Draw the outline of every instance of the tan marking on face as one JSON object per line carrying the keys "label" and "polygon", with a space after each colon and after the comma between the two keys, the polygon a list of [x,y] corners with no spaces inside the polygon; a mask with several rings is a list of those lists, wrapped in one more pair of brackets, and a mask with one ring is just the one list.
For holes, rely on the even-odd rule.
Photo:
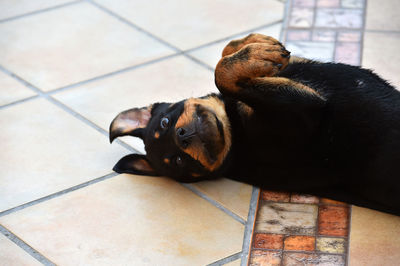
{"label": "tan marking on face", "polygon": [[164,158],[163,162],[166,164],[169,164],[170,162],[171,161],[167,158]]}
{"label": "tan marking on face", "polygon": [[238,110],[240,114],[248,118],[252,116],[254,112],[254,109],[249,106],[246,104],[240,101],[237,102],[238,108]]}
{"label": "tan marking on face", "polygon": [[[219,137],[219,139],[216,139],[216,145],[221,144],[220,151],[217,155],[217,159],[213,162],[211,162],[209,157],[206,154],[205,147],[200,143],[193,143],[183,150],[183,151],[196,160],[198,160],[204,167],[210,171],[214,170],[221,166],[225,158],[228,153],[231,146],[231,136],[230,123],[226,113],[224,104],[221,100],[214,96],[211,96],[205,99],[191,98],[185,101],[184,106],[184,111],[181,115],[176,123],[175,128],[177,129],[186,125],[192,122],[196,109],[198,105],[214,114],[216,116],[223,126],[224,138]],[[215,117],[208,117],[208,121],[215,121],[216,124]]]}
{"label": "tan marking on face", "polygon": [[191,173],[191,176],[194,177],[200,177],[201,175],[197,173]]}
{"label": "tan marking on face", "polygon": [[160,134],[157,130],[154,135],[154,138],[157,139],[160,137]]}

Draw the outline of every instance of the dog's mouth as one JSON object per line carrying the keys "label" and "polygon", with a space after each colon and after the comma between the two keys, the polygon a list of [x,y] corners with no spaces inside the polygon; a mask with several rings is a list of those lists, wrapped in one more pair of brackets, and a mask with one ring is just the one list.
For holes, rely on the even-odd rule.
{"label": "dog's mouth", "polygon": [[201,142],[202,143],[207,154],[210,159],[210,162],[214,162],[217,158],[217,156],[221,151],[225,143],[224,136],[224,131],[223,126],[221,122],[216,115],[216,114],[211,111],[206,111],[206,115],[204,112],[198,112],[197,116],[196,131],[198,132],[198,136]]}

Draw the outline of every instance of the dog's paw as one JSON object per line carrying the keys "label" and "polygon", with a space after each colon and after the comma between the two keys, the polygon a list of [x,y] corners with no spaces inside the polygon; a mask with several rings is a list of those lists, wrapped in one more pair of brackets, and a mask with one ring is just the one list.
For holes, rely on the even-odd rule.
{"label": "dog's paw", "polygon": [[215,81],[217,86],[221,92],[236,92],[240,87],[240,83],[256,78],[263,77],[270,77],[275,75],[289,64],[290,54],[283,45],[275,40],[273,43],[252,43],[244,45],[241,49],[229,55],[222,58],[217,65],[215,72]]}
{"label": "dog's paw", "polygon": [[253,33],[241,39],[233,40],[225,47],[222,53],[222,57],[230,55],[238,51],[246,45],[252,43],[263,43],[271,45],[278,45],[282,46],[282,44],[277,40],[272,37],[263,35],[261,34]]}

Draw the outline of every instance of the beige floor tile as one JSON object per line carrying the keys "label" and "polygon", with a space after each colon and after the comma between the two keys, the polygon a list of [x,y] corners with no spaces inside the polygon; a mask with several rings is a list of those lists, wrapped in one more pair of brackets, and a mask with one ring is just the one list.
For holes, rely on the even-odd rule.
{"label": "beige floor tile", "polygon": [[36,93],[27,88],[19,82],[6,74],[2,72],[0,72],[0,87],[1,91],[0,100],[0,105],[8,104],[9,103],[25,98],[32,96],[34,96]]}
{"label": "beige floor tile", "polygon": [[391,34],[380,33],[376,33],[366,32],[364,38],[364,43],[362,65],[367,68],[373,69],[378,74],[392,82],[399,90],[400,88],[400,82],[399,67],[398,63],[400,60],[400,55],[398,52],[398,47],[400,47],[400,33],[396,34],[390,33]]}
{"label": "beige floor tile", "polygon": [[9,215],[0,218],[0,222],[52,261],[61,265],[205,265],[241,251],[244,226],[220,210],[174,181],[163,178],[125,175],[115,177]]}
{"label": "beige floor tile", "polygon": [[250,201],[252,193],[252,186],[242,183],[224,178],[224,179],[215,180],[211,181],[205,181],[197,183],[191,184],[196,188],[216,201],[242,218],[242,219],[247,220],[249,208]]}
{"label": "beige floor tile", "polygon": [[261,0],[253,0],[250,5],[247,1],[233,0],[229,0],[215,1],[211,0],[199,1],[184,1],[174,0],[168,1],[150,0],[145,2],[124,0],[99,0],[98,2],[139,26],[172,44],[182,49],[187,49],[235,34],[276,21],[281,20],[283,16],[284,5],[278,1],[274,0],[265,1]]}
{"label": "beige floor tile", "polygon": [[47,195],[110,173],[114,163],[122,156],[128,153],[125,149],[118,145],[110,146],[106,137],[64,111],[43,99],[37,99],[1,110],[0,117],[2,148],[0,155],[0,211],[22,204]]}
{"label": "beige floor tile", "polygon": [[172,53],[167,47],[112,17],[91,4],[83,2],[62,8],[0,24],[0,64],[11,71],[17,74],[34,85],[46,91],[51,90],[140,63]]}
{"label": "beige floor tile", "polygon": [[[147,106],[152,103],[164,101],[169,102],[175,102],[190,97],[194,97],[203,96],[211,92],[217,92],[214,82],[214,76],[213,72],[182,56],[179,56],[117,75],[85,85],[55,95],[55,97],[83,115],[101,127],[107,130],[112,119],[121,111],[135,107]],[[144,152],[143,144],[139,139],[130,137],[121,138],[140,151]]]}
{"label": "beige floor tile", "polygon": [[400,1],[396,0],[387,0],[383,1],[379,0],[368,0],[367,6],[366,21],[366,30],[389,30],[400,31],[400,17],[398,16],[398,12],[400,9]]}
{"label": "beige floor tile", "polygon": [[226,266],[240,266],[241,264],[241,259],[237,259],[237,260],[224,264]]}
{"label": "beige floor tile", "polygon": [[359,207],[353,206],[352,211],[350,239],[349,265],[353,266],[376,265],[398,265],[400,260],[400,217],[387,214]]}
{"label": "beige floor tile", "polygon": [[0,233],[0,265],[11,266],[15,265],[16,266],[28,266],[43,265],[40,263],[34,258],[27,253],[22,249],[15,244],[10,240]]}
{"label": "beige floor tile", "polygon": [[9,18],[20,15],[48,8],[66,3],[71,2],[71,0],[34,0],[36,1],[28,0],[2,0],[0,3],[0,19],[4,19]]}
{"label": "beige floor tile", "polygon": [[[221,57],[222,52],[224,48],[229,42],[231,40],[225,40],[201,49],[196,50],[190,53],[191,55],[195,57],[201,61],[214,68],[217,64]],[[280,33],[282,25],[283,24],[279,23],[272,26],[261,29],[256,32],[279,39],[280,37]],[[248,34],[244,34],[236,37],[234,39],[245,37]]]}

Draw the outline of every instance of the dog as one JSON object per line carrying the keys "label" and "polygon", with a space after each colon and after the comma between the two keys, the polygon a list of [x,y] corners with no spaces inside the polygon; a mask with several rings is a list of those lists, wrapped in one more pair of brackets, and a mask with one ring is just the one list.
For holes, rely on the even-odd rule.
{"label": "dog", "polygon": [[281,43],[273,38],[259,34],[251,34],[244,38],[232,41],[225,47],[215,70],[215,83],[221,94],[211,94],[198,98],[190,98],[174,103],[155,103],[146,107],[130,109],[117,115],[110,125],[110,142],[118,137],[128,135],[141,138],[145,145],[146,155],[132,154],[124,157],[114,166],[114,172],[169,177],[181,182],[194,182],[225,177],[270,190],[304,193],[333,199],[394,214],[400,215],[400,92],[370,70],[339,63],[323,63],[293,56]]}

